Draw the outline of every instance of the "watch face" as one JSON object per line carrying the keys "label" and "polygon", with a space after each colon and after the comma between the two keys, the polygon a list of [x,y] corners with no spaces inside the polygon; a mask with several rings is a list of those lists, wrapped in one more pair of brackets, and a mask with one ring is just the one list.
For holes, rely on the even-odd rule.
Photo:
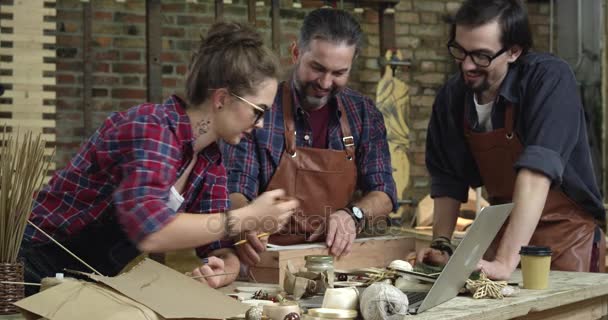
{"label": "watch face", "polygon": [[357,207],[353,206],[352,209],[352,211],[354,215],[357,219],[362,219],[363,217],[363,213],[361,209]]}

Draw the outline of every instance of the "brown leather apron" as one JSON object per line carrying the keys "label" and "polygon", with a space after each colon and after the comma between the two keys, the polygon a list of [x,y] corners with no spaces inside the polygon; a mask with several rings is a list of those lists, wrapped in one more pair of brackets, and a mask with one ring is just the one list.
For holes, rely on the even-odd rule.
{"label": "brown leather apron", "polygon": [[284,189],[288,196],[295,197],[300,201],[300,208],[292,217],[288,225],[278,233],[271,236],[269,242],[274,244],[283,245],[302,243],[319,226],[325,222],[331,213],[344,207],[348,204],[356,188],[357,176],[357,169],[354,156],[354,142],[342,102],[337,98],[340,115],[340,123],[344,146],[344,150],[338,150],[302,147],[296,147],[296,133],[293,112],[292,94],[288,83],[283,83],[282,106],[284,115],[285,137],[285,148],[278,166],[268,185],[267,190]]}
{"label": "brown leather apron", "polygon": [[[558,188],[551,188],[548,193],[547,199],[539,222],[529,244],[550,247],[552,251],[551,269],[567,271],[604,271],[605,259],[605,237],[594,218],[566,195]],[[495,204],[511,202],[516,178],[516,173],[513,167],[523,151],[523,147],[514,130],[514,106],[510,103],[506,106],[504,127],[488,132],[477,133],[471,130],[465,110],[464,123],[465,137],[476,162],[483,182],[489,196],[490,203]],[[493,260],[494,256],[507,224],[505,224],[486,253],[485,259]],[[599,242],[594,242],[594,236],[597,229],[602,233]]]}

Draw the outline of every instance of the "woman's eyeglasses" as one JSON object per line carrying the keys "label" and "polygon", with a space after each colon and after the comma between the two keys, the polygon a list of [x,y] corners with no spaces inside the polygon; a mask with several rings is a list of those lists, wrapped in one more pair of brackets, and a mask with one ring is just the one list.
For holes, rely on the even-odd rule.
{"label": "woman's eyeglasses", "polygon": [[261,104],[263,105],[258,105],[253,103],[242,97],[233,93],[229,93],[233,96],[244,102],[250,106],[254,109],[255,117],[254,125],[255,124],[257,124],[263,117],[265,112],[268,108],[268,106]]}

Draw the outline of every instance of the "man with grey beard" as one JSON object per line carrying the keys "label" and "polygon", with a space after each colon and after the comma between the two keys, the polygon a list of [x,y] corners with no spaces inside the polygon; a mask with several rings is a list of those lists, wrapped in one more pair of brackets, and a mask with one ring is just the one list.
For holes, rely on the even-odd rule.
{"label": "man with grey beard", "polygon": [[532,40],[526,9],[520,0],[466,0],[451,19],[451,33],[447,48],[460,70],[438,91],[427,133],[426,164],[432,179],[431,195],[434,199],[433,241],[430,248],[419,250],[416,261],[437,264],[445,263],[452,251],[450,242],[461,203],[466,201],[469,187],[485,186],[491,205],[514,201],[515,205],[509,219],[478,266],[489,278],[507,280],[518,264],[520,247],[529,245],[549,247],[552,252],[551,268],[555,270],[603,272],[605,251],[605,213],[592,166],[584,113],[573,73],[567,63],[551,55],[529,52]]}
{"label": "man with grey beard", "polygon": [[[324,240],[332,255],[338,257],[349,253],[356,237],[366,223],[385,222],[389,212],[396,208],[396,195],[383,117],[372,100],[346,87],[353,63],[361,49],[362,31],[357,21],[347,11],[322,8],[310,12],[304,20],[298,41],[292,48],[292,57],[295,67],[291,79],[281,84],[273,106],[265,114],[263,128],[256,129],[250,137],[245,137],[238,146],[224,145],[223,152],[228,173],[228,186],[233,207],[237,208],[245,205],[263,191],[281,188],[290,196],[300,199],[301,208],[292,218],[290,225],[279,233],[270,236],[269,242],[284,245]],[[260,260],[258,253],[265,250],[265,238],[259,240],[253,232],[241,236],[249,240],[247,244],[238,246],[237,252],[245,264],[254,265]]]}

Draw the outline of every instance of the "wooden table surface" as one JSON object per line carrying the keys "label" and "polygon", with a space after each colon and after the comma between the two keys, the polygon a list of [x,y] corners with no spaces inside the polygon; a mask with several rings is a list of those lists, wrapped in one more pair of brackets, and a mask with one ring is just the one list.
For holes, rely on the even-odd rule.
{"label": "wooden table surface", "polygon": [[[441,319],[456,319],[460,320],[469,319],[481,320],[522,319],[574,319],[578,320],[595,319],[608,319],[608,274],[602,273],[583,273],[552,271],[550,275],[550,288],[543,290],[530,290],[522,289],[517,296],[505,298],[501,300],[487,299],[475,300],[468,296],[459,296],[444,303],[419,314],[405,316],[404,319],[428,320]],[[520,270],[516,270],[512,278],[512,282],[521,282]]]}

